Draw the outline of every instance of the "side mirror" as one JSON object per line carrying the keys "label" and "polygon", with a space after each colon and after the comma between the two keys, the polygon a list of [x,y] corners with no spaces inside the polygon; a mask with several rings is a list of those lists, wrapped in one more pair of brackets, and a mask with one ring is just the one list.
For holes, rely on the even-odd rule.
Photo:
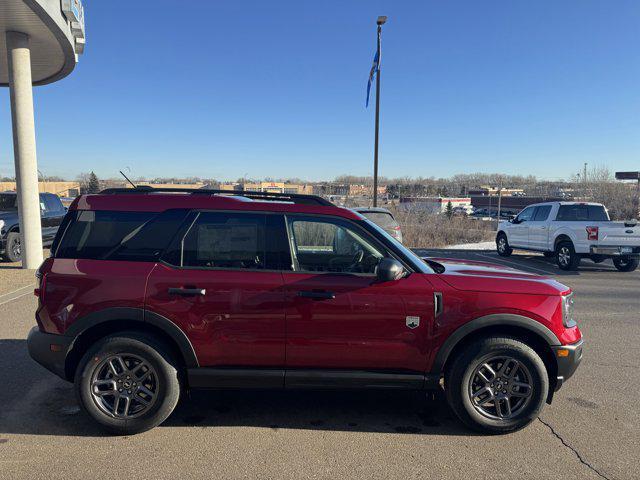
{"label": "side mirror", "polygon": [[383,282],[393,281],[398,280],[403,277],[405,271],[403,265],[398,261],[392,258],[385,257],[380,260],[376,269],[376,276],[378,281]]}

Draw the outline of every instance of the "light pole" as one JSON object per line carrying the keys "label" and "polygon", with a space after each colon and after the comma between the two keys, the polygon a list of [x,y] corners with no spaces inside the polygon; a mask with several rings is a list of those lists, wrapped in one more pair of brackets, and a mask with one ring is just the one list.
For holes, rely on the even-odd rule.
{"label": "light pole", "polygon": [[378,167],[379,128],[380,96],[381,57],[381,37],[382,25],[386,23],[387,19],[387,16],[379,16],[377,20],[377,56],[378,60],[376,82],[376,99],[375,122],[374,158],[374,168],[373,191],[373,207],[377,207]]}

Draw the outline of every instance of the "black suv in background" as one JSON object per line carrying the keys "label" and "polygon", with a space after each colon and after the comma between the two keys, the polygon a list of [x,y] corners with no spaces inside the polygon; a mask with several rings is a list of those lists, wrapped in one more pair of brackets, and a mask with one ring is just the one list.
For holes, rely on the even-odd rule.
{"label": "black suv in background", "polygon": [[[19,218],[17,204],[17,194],[14,192],[4,192],[0,194],[0,254],[6,259],[11,262],[17,262],[21,260],[20,236],[19,231]],[[52,193],[39,193],[40,202],[43,246],[49,246],[52,242],[63,219],[66,213],[66,210],[58,196]]]}

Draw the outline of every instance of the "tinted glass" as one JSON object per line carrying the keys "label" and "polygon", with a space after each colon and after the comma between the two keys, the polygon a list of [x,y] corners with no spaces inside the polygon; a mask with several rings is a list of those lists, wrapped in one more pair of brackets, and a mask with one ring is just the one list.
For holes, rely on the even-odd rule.
{"label": "tinted glass", "polygon": [[530,221],[532,218],[535,208],[536,207],[528,207],[522,211],[518,216],[517,219],[520,221]]}
{"label": "tinted glass", "polygon": [[562,221],[608,221],[609,219],[606,211],[603,206],[595,205],[561,205],[557,216],[557,220]]}
{"label": "tinted glass", "polygon": [[359,212],[364,216],[383,228],[391,229],[399,225],[398,224],[390,213],[378,212]]}
{"label": "tinted glass", "polygon": [[588,205],[588,212],[589,220],[598,221],[609,221],[608,215],[604,207],[605,206],[593,205]]}
{"label": "tinted glass", "polygon": [[373,274],[378,263],[385,255],[360,233],[346,226],[328,220],[302,219],[289,218],[298,269],[302,271],[320,272],[363,273]]}
{"label": "tinted glass", "polygon": [[266,250],[266,216],[261,214],[243,214],[202,212],[198,217],[185,236],[182,242],[182,266],[228,269],[267,269]]}
{"label": "tinted glass", "polygon": [[13,194],[0,194],[0,210],[13,210],[17,209],[17,195]]}
{"label": "tinted glass", "polygon": [[67,226],[55,256],[61,258],[106,259],[115,253],[121,245],[140,231],[143,225],[158,214],[151,212],[130,212],[96,211],[79,210],[71,214]]}
{"label": "tinted glass", "polygon": [[543,221],[547,220],[548,217],[551,210],[551,206],[549,205],[547,206],[543,206],[537,207],[534,218],[534,221]]}
{"label": "tinted glass", "polygon": [[45,194],[44,199],[47,212],[60,212],[65,210],[58,196],[53,194]]}

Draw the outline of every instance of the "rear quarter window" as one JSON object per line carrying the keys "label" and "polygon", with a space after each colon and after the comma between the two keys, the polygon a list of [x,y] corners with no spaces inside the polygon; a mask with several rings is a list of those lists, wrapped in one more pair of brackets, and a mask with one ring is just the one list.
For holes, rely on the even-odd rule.
{"label": "rear quarter window", "polygon": [[383,228],[393,228],[398,226],[398,222],[395,220],[391,214],[383,212],[361,212],[361,214]]}
{"label": "rear quarter window", "polygon": [[151,212],[95,211],[80,210],[68,214],[67,224],[60,240],[55,254],[55,258],[94,259],[130,261],[155,261],[170,243],[187,214],[186,210],[169,210],[161,213]]}

